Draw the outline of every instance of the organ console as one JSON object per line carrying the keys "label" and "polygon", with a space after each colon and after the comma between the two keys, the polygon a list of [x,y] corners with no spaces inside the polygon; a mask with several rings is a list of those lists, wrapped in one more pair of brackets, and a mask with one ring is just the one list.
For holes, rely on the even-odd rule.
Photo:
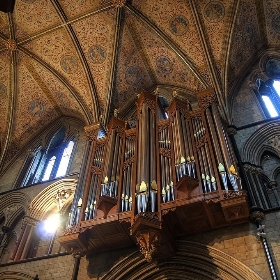
{"label": "organ console", "polygon": [[177,236],[205,231],[235,223],[241,223],[247,220],[249,215],[246,191],[242,189],[241,181],[237,171],[236,161],[226,129],[221,119],[214,91],[210,89],[197,94],[199,107],[193,111],[190,102],[178,98],[174,91],[174,97],[165,114],[157,94],[140,93],[136,104],[137,116],[136,127],[130,128],[126,121],[113,117],[109,123],[105,134],[100,123],[85,127],[87,142],[86,150],[72,207],[68,227],[60,238],[61,244],[68,250],[87,254],[126,247],[137,243],[148,262],[154,257],[167,256],[173,252],[172,241]]}

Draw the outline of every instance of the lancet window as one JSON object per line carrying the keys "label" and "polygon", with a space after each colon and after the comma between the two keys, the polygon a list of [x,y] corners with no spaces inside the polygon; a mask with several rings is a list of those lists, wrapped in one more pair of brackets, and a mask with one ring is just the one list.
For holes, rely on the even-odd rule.
{"label": "lancet window", "polygon": [[29,154],[21,171],[16,183],[16,188],[29,185],[49,180],[63,176],[67,174],[71,161],[75,145],[75,141],[74,137],[69,139],[65,140],[65,135],[66,129],[63,127],[57,131],[45,147],[40,146]]}
{"label": "lancet window", "polygon": [[259,94],[261,98],[261,103],[264,111],[267,117],[276,117],[280,115],[280,81],[271,79],[265,82],[264,82],[260,80],[258,81],[259,87]]}

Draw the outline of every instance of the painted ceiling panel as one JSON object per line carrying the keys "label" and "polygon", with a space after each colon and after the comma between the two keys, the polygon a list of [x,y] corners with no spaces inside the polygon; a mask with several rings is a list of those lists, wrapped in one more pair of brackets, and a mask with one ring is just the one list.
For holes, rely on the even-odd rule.
{"label": "painted ceiling panel", "polygon": [[70,0],[59,0],[59,3],[64,11],[68,19],[70,19],[78,17],[89,13],[97,10],[104,7],[109,6],[111,1],[106,1],[86,0],[78,0],[74,1]]}
{"label": "painted ceiling panel", "polygon": [[2,49],[2,53],[6,47],[6,41],[0,38],[0,52]]}
{"label": "painted ceiling panel", "polygon": [[134,20],[137,31],[139,35],[140,41],[148,58],[153,71],[156,75],[157,84],[174,85],[179,87],[183,87],[194,90],[194,91],[201,87],[198,80],[189,69],[189,68],[182,60],[177,54],[167,47],[165,43],[158,37],[154,37],[153,31],[148,30],[143,24]]}
{"label": "painted ceiling panel", "polygon": [[[246,76],[250,67],[259,62],[259,55],[267,52],[279,57],[280,28],[279,1],[229,0],[187,0],[17,0],[13,14],[0,13],[0,107],[1,113],[0,124],[0,133],[7,132],[10,116],[8,101],[13,95],[16,101],[14,130],[11,138],[7,137],[8,143],[3,145],[2,134],[0,157],[7,155],[0,163],[0,169],[19,151],[20,147],[58,116],[73,116],[90,123],[96,121],[100,113],[104,114],[106,123],[114,109],[120,107],[141,90],[151,91],[157,86],[169,98],[175,88],[179,95],[188,98],[196,104],[195,92],[214,86],[219,98],[220,105],[226,107],[230,96],[237,87],[233,85],[240,83]],[[11,85],[13,77],[12,67],[16,74],[16,90]]]}
{"label": "painted ceiling panel", "polygon": [[232,41],[229,74],[230,72],[229,81],[231,84],[237,76],[246,67],[246,63],[255,56],[262,43],[259,29],[255,3],[253,0],[249,0],[247,1],[241,1],[240,4],[237,19],[237,24],[236,24],[233,36]]}
{"label": "painted ceiling panel", "polygon": [[7,37],[9,37],[9,25],[8,14],[7,14],[0,12],[0,32],[6,36]]}
{"label": "painted ceiling panel", "polygon": [[265,16],[267,25],[266,24],[268,39],[268,43],[272,45],[276,45],[279,44],[280,38],[280,5],[279,1],[274,1],[268,0],[270,1],[264,1]]}
{"label": "painted ceiling panel", "polygon": [[59,116],[59,113],[52,103],[47,86],[36,69],[31,59],[27,57],[24,57],[18,66],[18,75],[21,77],[18,81],[18,88],[15,111],[15,119],[13,137],[13,141],[17,143],[17,146],[21,146],[28,142],[33,134],[41,130]]}
{"label": "painted ceiling panel", "polygon": [[7,53],[0,53],[0,110],[1,114],[0,121],[0,133],[1,137],[3,137],[6,131],[8,122],[7,121],[9,103],[10,83],[10,57],[5,54]]}
{"label": "painted ceiling panel", "polygon": [[103,13],[104,14],[98,14],[93,17],[89,17],[79,21],[73,24],[73,28],[78,38],[91,71],[97,92],[98,98],[101,103],[101,107],[104,107],[108,99],[110,79],[112,67],[112,60],[114,53],[115,30],[116,20],[115,21],[116,16],[112,17],[108,17],[108,15]]}
{"label": "painted ceiling panel", "polygon": [[225,41],[225,36],[227,36],[229,27],[227,23],[230,19],[230,11],[232,7],[234,0],[228,1],[214,1],[202,0],[197,2],[198,5],[197,8],[198,9],[200,18],[203,22],[203,27],[206,32],[207,40],[209,40],[209,44],[211,48],[212,53],[215,59],[216,63],[221,64],[224,58],[223,44]]}
{"label": "painted ceiling panel", "polygon": [[74,117],[86,122],[86,114],[81,106],[80,106],[75,97],[51,72],[47,70],[38,63],[32,60],[32,65],[36,71],[35,76],[33,73],[33,77],[38,79],[38,83],[49,101],[58,114]]}
{"label": "painted ceiling panel", "polygon": [[47,34],[39,38],[32,41],[32,47],[30,51],[34,53],[55,70],[62,78],[66,80],[69,85],[74,88],[77,93],[89,108],[92,108],[92,98],[91,93],[88,82],[87,76],[84,70],[82,63],[78,54],[74,46],[65,29],[54,30],[51,34]]}
{"label": "painted ceiling panel", "polygon": [[144,14],[166,33],[191,59],[199,68],[205,64],[205,59],[202,47],[190,8],[187,2],[180,0],[158,1],[153,1],[146,0],[142,1],[135,1],[135,4],[140,11]]}
{"label": "painted ceiling panel", "polygon": [[[123,31],[117,67],[117,78],[116,82],[118,85],[117,91],[117,95],[115,98],[115,107],[118,108],[123,105],[126,101],[131,99],[134,95],[139,93],[145,89],[149,89],[153,86],[155,86],[155,82],[153,79],[153,74],[150,67],[146,54],[142,48],[141,44],[135,30],[134,26],[130,24],[125,26]],[[134,36],[138,38],[136,42]]]}
{"label": "painted ceiling panel", "polygon": [[14,11],[13,15],[16,27],[16,36],[18,40],[27,36],[33,35],[41,32],[48,29],[61,23],[61,21],[52,3],[52,1],[48,0],[18,0],[16,2]]}

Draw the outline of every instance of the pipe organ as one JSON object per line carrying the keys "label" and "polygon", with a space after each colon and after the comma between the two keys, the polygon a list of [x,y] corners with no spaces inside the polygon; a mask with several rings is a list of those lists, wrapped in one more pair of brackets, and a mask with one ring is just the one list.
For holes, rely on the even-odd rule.
{"label": "pipe organ", "polygon": [[113,116],[107,128],[107,134],[99,138],[101,126],[97,123],[86,127],[87,145],[78,185],[69,217],[69,226],[60,238],[61,244],[69,250],[82,252],[86,254],[125,247],[137,243],[148,262],[152,257],[165,256],[172,253],[172,241],[175,236],[209,230],[229,224],[245,222],[249,217],[246,193],[243,189],[237,169],[235,157],[224,125],[221,119],[213,90],[210,89],[197,94],[200,109],[192,110],[190,102],[177,98],[176,93],[165,114],[161,106],[157,95],[145,93],[139,94],[137,102],[137,120],[135,128],[129,128],[126,122]]}

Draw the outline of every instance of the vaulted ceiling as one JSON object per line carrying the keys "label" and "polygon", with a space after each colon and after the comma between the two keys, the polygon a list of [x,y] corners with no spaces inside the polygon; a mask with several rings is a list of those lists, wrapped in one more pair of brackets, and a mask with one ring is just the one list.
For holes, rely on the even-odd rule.
{"label": "vaulted ceiling", "polygon": [[268,49],[278,50],[280,43],[280,2],[267,0],[226,0],[222,1],[200,0],[69,0],[17,0],[13,14],[0,13],[0,163],[2,167],[8,164],[37,133],[62,116],[76,117],[87,124],[97,121],[102,114],[104,123],[108,122],[110,115],[115,108],[120,110],[133,100],[139,91],[153,91],[157,86],[161,92],[171,93],[175,89],[181,96],[196,101],[196,92],[211,87],[215,89],[221,106],[226,116],[229,108],[230,96],[248,69],[258,57]]}

